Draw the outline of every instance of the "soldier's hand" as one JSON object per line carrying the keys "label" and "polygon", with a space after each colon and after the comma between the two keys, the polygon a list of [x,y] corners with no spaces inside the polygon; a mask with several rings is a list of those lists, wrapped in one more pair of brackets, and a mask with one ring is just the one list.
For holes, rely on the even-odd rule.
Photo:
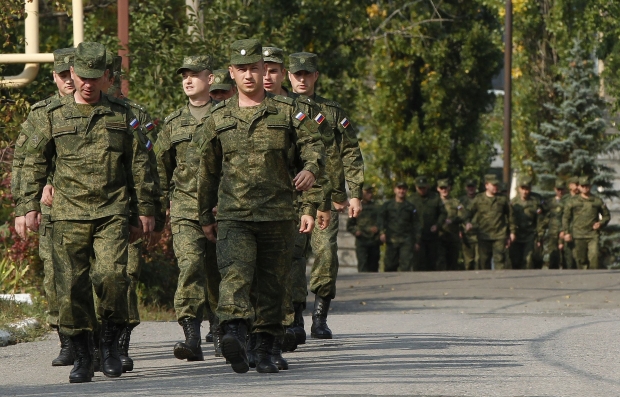
{"label": "soldier's hand", "polygon": [[306,191],[310,189],[313,185],[316,179],[314,175],[310,171],[302,170],[297,174],[293,180],[295,187],[298,191]]}
{"label": "soldier's hand", "polygon": [[563,240],[565,235],[564,232],[560,232],[559,235],[559,239],[562,240]]}
{"label": "soldier's hand", "polygon": [[16,233],[23,239],[27,238],[26,237],[26,217],[24,216],[19,216],[15,217],[15,227]]}
{"label": "soldier's hand", "polygon": [[307,234],[311,233],[314,227],[315,222],[313,217],[309,215],[303,215],[301,218],[299,232],[303,234]]}
{"label": "soldier's hand", "polygon": [[516,239],[516,235],[514,233],[510,233],[510,242],[514,242]]}
{"label": "soldier's hand", "polygon": [[564,244],[560,244],[562,243],[558,244],[558,248],[559,250],[563,250],[564,248]]}
{"label": "soldier's hand", "polygon": [[333,205],[336,211],[340,213],[343,213],[346,208],[349,207],[349,201],[347,200],[340,202],[333,202]]}
{"label": "soldier's hand", "polygon": [[571,235],[567,233],[567,234],[564,235],[564,241],[568,242],[572,241],[572,237]]}
{"label": "soldier's hand", "polygon": [[323,230],[327,228],[331,222],[331,211],[317,211],[316,223],[318,224],[320,229]]}
{"label": "soldier's hand", "polygon": [[37,211],[31,211],[27,213],[25,217],[26,221],[26,227],[32,231],[38,232],[41,221],[41,213]]}
{"label": "soldier's hand", "polygon": [[349,216],[350,218],[354,218],[358,217],[362,210],[362,204],[360,199],[358,198],[351,198],[351,200],[349,200]]}
{"label": "soldier's hand", "polygon": [[384,233],[380,235],[380,239],[381,243],[386,243],[386,236]]}
{"label": "soldier's hand", "polygon": [[511,239],[509,237],[507,240],[506,238],[506,243],[505,248],[510,248],[511,243]]}
{"label": "soldier's hand", "polygon": [[129,244],[133,243],[141,238],[143,234],[141,225],[137,227],[135,226],[130,225],[129,228]]}
{"label": "soldier's hand", "polygon": [[471,230],[473,227],[474,226],[470,223],[467,223],[465,227],[466,232],[472,231]]}
{"label": "soldier's hand", "polygon": [[597,230],[600,229],[601,225],[601,223],[600,222],[596,222],[595,224],[594,222],[593,228],[592,226],[593,230]]}
{"label": "soldier's hand", "polygon": [[142,230],[144,234],[146,234],[150,233],[154,230],[155,224],[155,220],[154,216],[139,216],[140,221],[142,225]]}
{"label": "soldier's hand", "polygon": [[214,243],[218,242],[217,241],[217,225],[218,224],[215,223],[201,227],[205,236],[208,240]]}
{"label": "soldier's hand", "polygon": [[541,247],[542,245],[543,244],[539,241],[537,241],[536,244],[537,247]]}
{"label": "soldier's hand", "polygon": [[53,197],[55,193],[55,188],[51,185],[46,185],[43,189],[42,196],[40,201],[44,204],[49,207],[51,207],[53,203]]}
{"label": "soldier's hand", "polygon": [[358,230],[357,232],[356,230],[355,236],[358,237],[362,235],[362,232]]}
{"label": "soldier's hand", "polygon": [[372,234],[376,234],[378,232],[378,228],[376,226],[372,226],[370,229],[370,231]]}
{"label": "soldier's hand", "polygon": [[438,229],[436,225],[432,225],[430,229],[431,233],[433,233],[437,232]]}

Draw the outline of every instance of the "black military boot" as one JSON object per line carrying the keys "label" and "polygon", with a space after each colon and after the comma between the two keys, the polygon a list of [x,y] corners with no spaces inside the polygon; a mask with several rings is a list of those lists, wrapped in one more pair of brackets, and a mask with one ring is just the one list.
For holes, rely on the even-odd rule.
{"label": "black military boot", "polygon": [[234,320],[224,324],[224,333],[221,343],[222,354],[231,364],[232,369],[237,373],[246,373],[249,369],[249,365],[246,350],[247,324],[242,320]]}
{"label": "black military boot", "polygon": [[282,353],[282,345],[283,337],[279,336],[274,338],[272,349],[272,362],[276,365],[279,370],[288,370],[288,362],[283,358]]}
{"label": "black military boot", "polygon": [[74,366],[70,372],[69,381],[71,383],[83,383],[92,381],[93,374],[93,366],[91,352],[89,345],[89,336],[87,332],[83,332],[78,335],[70,338],[74,356]]}
{"label": "black military boot", "polygon": [[314,309],[312,316],[311,337],[321,339],[332,339],[332,333],[328,326],[326,322],[328,312],[331,300],[330,298],[322,298],[316,294],[315,300]]}
{"label": "black military boot", "polygon": [[275,338],[273,335],[265,332],[259,332],[261,333],[256,333],[257,337],[256,356],[257,363],[256,367],[256,371],[260,373],[278,373],[279,371],[278,367],[274,363],[272,357],[272,350]]}
{"label": "black military boot", "polygon": [[287,352],[292,352],[296,350],[297,346],[297,341],[293,326],[285,328],[285,333],[282,338],[282,346],[281,344],[282,351]]}
{"label": "black military boot", "polygon": [[122,365],[122,371],[127,372],[132,371],[134,366],[133,360],[129,357],[128,353],[130,341],[130,338],[133,327],[127,326],[122,331],[120,337],[118,341],[118,348]]}
{"label": "black military boot", "polygon": [[206,336],[204,340],[208,343],[210,343],[214,342],[214,331],[217,325],[217,319],[215,315],[215,314],[210,311],[209,311],[208,315],[209,327],[209,331]]}
{"label": "black military boot", "polygon": [[100,335],[98,330],[88,334],[90,344],[92,348],[92,352],[93,368],[94,372],[101,372],[100,364],[100,360],[99,343]]}
{"label": "black military boot", "polygon": [[58,333],[61,345],[60,353],[57,358],[52,361],[52,366],[68,366],[74,364],[74,359],[72,346],[71,341],[69,337],[59,332],[58,328],[56,328]]}
{"label": "black military boot", "polygon": [[110,377],[120,377],[122,373],[122,364],[118,348],[118,341],[124,326],[113,322],[104,320],[102,323],[102,327],[100,333],[100,367],[105,376]]}
{"label": "black military boot", "polygon": [[175,357],[181,360],[186,359],[189,361],[204,361],[204,356],[201,347],[201,336],[200,334],[201,320],[193,318],[184,318],[178,322],[183,328],[185,336],[185,341],[176,343],[174,347],[174,353]]}
{"label": "black military boot", "polygon": [[292,328],[294,332],[296,337],[296,341],[297,345],[306,344],[306,334],[305,330],[304,325],[303,311],[305,310],[306,304],[305,302],[298,302],[294,304],[294,313],[295,311],[293,326]]}
{"label": "black military boot", "polygon": [[257,343],[256,345],[257,339],[257,334],[255,333],[250,333],[250,334],[248,338],[247,350],[247,354],[249,366],[251,368],[255,368],[257,362],[256,351]]}
{"label": "black military boot", "polygon": [[222,357],[221,342],[223,334],[223,329],[222,327],[219,323],[215,328],[213,334],[214,332],[214,337],[213,341],[215,353],[215,357]]}

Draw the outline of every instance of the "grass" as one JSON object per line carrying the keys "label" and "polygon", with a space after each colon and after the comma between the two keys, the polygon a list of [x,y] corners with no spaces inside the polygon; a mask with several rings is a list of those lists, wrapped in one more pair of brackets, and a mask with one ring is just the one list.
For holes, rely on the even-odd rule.
{"label": "grass", "polygon": [[169,309],[164,307],[152,304],[147,305],[139,304],[140,321],[176,321],[176,317],[175,313],[173,309]]}
{"label": "grass", "polygon": [[[46,334],[50,330],[46,323],[46,302],[42,299],[36,298],[32,305],[6,300],[0,300],[0,329],[9,330],[15,337],[16,343],[26,342],[38,340]],[[36,327],[24,327],[20,329],[10,329],[10,325],[29,318],[35,318],[40,325]]]}

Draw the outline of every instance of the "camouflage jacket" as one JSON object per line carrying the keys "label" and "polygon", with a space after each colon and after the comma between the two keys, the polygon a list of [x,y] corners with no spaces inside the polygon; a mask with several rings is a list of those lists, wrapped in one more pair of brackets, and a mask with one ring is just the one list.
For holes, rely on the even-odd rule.
{"label": "camouflage jacket", "polygon": [[[363,210],[357,218],[349,218],[346,225],[347,231],[354,235],[358,239],[368,242],[379,242],[379,237],[378,220],[380,208],[374,201],[367,202],[363,201]],[[378,228],[376,232],[370,230],[374,227]],[[361,232],[361,236],[356,236],[356,232]]]}
{"label": "camouflage jacket", "polygon": [[[137,118],[123,101],[102,94],[101,101],[94,106],[89,116],[83,116],[71,95],[53,100],[45,107],[45,111],[36,113],[36,120],[32,121],[33,130],[27,145],[28,154],[25,160],[21,186],[23,190],[25,211],[40,211],[40,198],[50,172],[54,168],[53,184],[55,189],[54,202],[51,213],[52,220],[90,220],[118,214],[151,216],[155,215],[156,190],[151,175],[148,157],[147,138],[136,128]],[[131,223],[137,226],[137,219],[133,218]]]}
{"label": "camouflage jacket", "polygon": [[472,205],[474,198],[470,198],[468,195],[464,195],[459,198],[460,203],[464,206],[465,213],[466,215],[461,228],[461,233],[467,240],[472,242],[477,241],[477,232],[475,227],[468,231],[466,231],[464,227],[464,223],[466,223],[466,219],[468,218],[467,214],[469,214],[470,209]]}
{"label": "camouflage jacket", "polygon": [[421,222],[421,240],[432,240],[438,238],[438,232],[434,233],[430,230],[433,225],[437,226],[437,230],[439,231],[443,226],[447,217],[447,213],[443,203],[439,195],[430,191],[425,197],[420,196],[416,191],[411,196],[410,200],[415,206],[418,211]]}
{"label": "camouflage jacket", "polygon": [[465,208],[457,198],[442,199],[447,215],[446,219],[450,219],[450,223],[444,223],[439,230],[439,236],[442,240],[456,242],[460,241],[460,237],[459,234],[461,229],[461,225],[466,218],[466,212]]}
{"label": "camouflage jacket", "polygon": [[384,202],[379,212],[378,223],[380,234],[385,234],[388,243],[408,243],[415,244],[419,243],[421,235],[421,224],[418,212],[414,204],[406,200],[400,204],[394,199]]}
{"label": "camouflage jacket", "polygon": [[[170,206],[170,217],[189,219],[197,221],[199,214],[198,210],[197,175],[200,159],[198,147],[196,140],[196,131],[211,116],[208,110],[202,120],[197,120],[192,116],[188,104],[172,113],[164,120],[163,128],[159,134],[155,149],[163,197],[166,207]],[[214,104],[210,102],[206,106],[210,109]]]}
{"label": "camouflage jacket", "polygon": [[546,237],[555,239],[559,237],[559,233],[562,231],[562,225],[563,207],[566,201],[566,195],[559,200],[555,197],[549,198],[547,201],[549,207],[549,211],[546,218],[545,228],[546,232]]}
{"label": "camouflage jacket", "polygon": [[[293,99],[266,93],[265,99],[256,107],[240,109],[238,105],[238,95],[217,104],[211,110],[211,116],[203,125],[205,138],[200,144],[201,152],[198,176],[198,200],[201,225],[208,225],[215,222],[211,208],[218,206],[218,220],[261,221],[298,220],[299,214],[294,203],[296,194],[292,180],[297,170],[306,170],[317,176],[324,165],[325,149],[317,124],[304,113],[298,110]],[[300,211],[302,215],[316,216],[316,207],[305,192],[301,195],[303,202]],[[248,118],[241,116],[253,112]]]}
{"label": "camouflage jacket", "polygon": [[601,198],[591,195],[588,199],[579,195],[572,198],[566,202],[563,212],[562,229],[565,233],[570,233],[574,239],[584,239],[599,236],[600,230],[593,230],[592,227],[597,222],[601,222],[601,228],[606,226],[610,220],[610,213],[606,205]]}
{"label": "camouflage jacket", "polygon": [[518,242],[524,242],[531,238],[541,240],[544,234],[544,218],[545,214],[543,210],[543,203],[538,195],[530,195],[525,201],[519,196],[514,197],[510,202],[511,208],[511,216],[510,220],[511,224],[511,232],[514,233]]}
{"label": "camouflage jacket", "polygon": [[510,230],[510,213],[511,209],[508,198],[502,195],[497,195],[493,197],[488,197],[485,191],[476,195],[468,212],[467,218],[477,230],[478,239],[483,240],[499,240],[508,238]]}

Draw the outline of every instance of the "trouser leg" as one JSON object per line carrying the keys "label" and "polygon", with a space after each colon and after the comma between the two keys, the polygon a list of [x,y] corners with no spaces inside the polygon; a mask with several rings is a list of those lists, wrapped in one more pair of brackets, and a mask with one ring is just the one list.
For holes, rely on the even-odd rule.
{"label": "trouser leg", "polygon": [[43,263],[44,271],[44,290],[48,304],[47,323],[51,326],[58,327],[58,317],[59,313],[56,290],[54,272],[52,249],[52,229],[53,227],[49,215],[44,214],[43,213],[39,230],[39,255]]}
{"label": "trouser leg", "polygon": [[401,245],[387,242],[386,249],[384,259],[384,272],[394,272],[398,270],[399,262],[399,254]]}
{"label": "trouser leg", "polygon": [[339,225],[338,212],[332,210],[330,224],[326,229],[314,228],[310,241],[315,255],[315,259],[312,267],[310,283],[310,291],[322,297],[333,299],[336,294],[336,280],[339,266],[338,255],[337,237]]}
{"label": "trouser leg", "polygon": [[140,273],[144,259],[142,255],[142,242],[140,239],[139,241],[128,245],[127,275],[129,279],[128,293],[127,296],[128,304],[129,326],[133,328],[140,324],[140,318],[138,306],[139,306],[139,302],[137,294],[137,287],[139,280]]}

